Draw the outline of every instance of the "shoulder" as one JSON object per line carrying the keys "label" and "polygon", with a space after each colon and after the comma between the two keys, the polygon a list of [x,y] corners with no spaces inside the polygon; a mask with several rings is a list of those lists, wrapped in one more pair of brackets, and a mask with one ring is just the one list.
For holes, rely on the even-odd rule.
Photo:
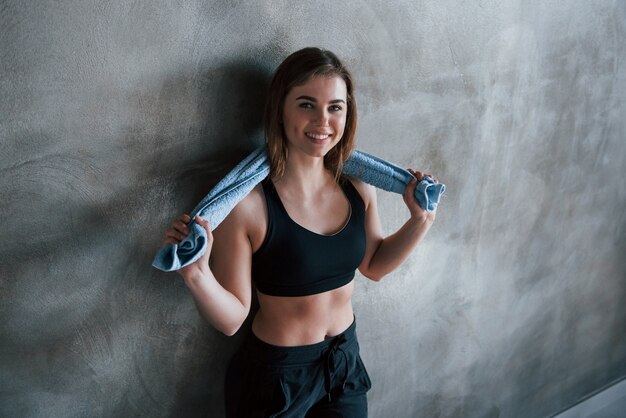
{"label": "shoulder", "polygon": [[252,218],[252,221],[265,206],[265,199],[262,184],[258,184],[234,207],[233,213],[238,217],[246,219]]}
{"label": "shoulder", "polygon": [[268,222],[267,208],[262,185],[259,184],[235,206],[215,231],[216,243],[220,241],[227,245],[235,240],[246,240],[251,246],[253,250],[257,249],[264,238]]}
{"label": "shoulder", "polygon": [[365,205],[366,209],[368,208],[371,203],[376,201],[376,191],[375,187],[364,182],[357,178],[351,177],[346,177],[347,180],[350,181],[360,195]]}
{"label": "shoulder", "polygon": [[235,206],[220,225],[228,226],[243,227],[246,229],[253,225],[257,224],[260,213],[266,212],[265,199],[263,189],[261,184],[257,184],[254,189],[239,202]]}

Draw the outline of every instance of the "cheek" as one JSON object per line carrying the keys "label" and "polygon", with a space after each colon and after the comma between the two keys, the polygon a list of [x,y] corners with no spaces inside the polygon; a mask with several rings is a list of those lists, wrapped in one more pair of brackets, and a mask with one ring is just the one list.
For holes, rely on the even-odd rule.
{"label": "cheek", "polygon": [[301,115],[298,114],[298,112],[289,112],[284,114],[283,119],[283,123],[285,126],[296,127],[302,124],[302,119]]}
{"label": "cheek", "polygon": [[337,119],[335,129],[339,132],[343,133],[345,129],[347,119],[345,115]]}
{"label": "cheek", "polygon": [[298,115],[293,112],[287,112],[283,114],[283,122],[282,129],[285,135],[287,140],[292,140],[293,138],[297,138],[298,134],[301,129],[301,122],[298,117]]}

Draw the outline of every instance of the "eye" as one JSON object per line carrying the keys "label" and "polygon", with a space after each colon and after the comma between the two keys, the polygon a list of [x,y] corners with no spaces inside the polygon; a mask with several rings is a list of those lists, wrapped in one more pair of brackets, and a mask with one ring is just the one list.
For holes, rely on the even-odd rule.
{"label": "eye", "polygon": [[329,107],[329,110],[335,112],[341,111],[342,109],[342,107],[338,105],[333,105]]}
{"label": "eye", "polygon": [[304,102],[299,104],[299,107],[305,109],[309,109],[313,108],[313,107],[312,103],[308,102]]}

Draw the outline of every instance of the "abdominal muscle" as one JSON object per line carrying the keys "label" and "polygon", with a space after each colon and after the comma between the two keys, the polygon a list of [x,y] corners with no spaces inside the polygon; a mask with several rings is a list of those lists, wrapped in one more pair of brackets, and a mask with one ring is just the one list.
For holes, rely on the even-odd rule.
{"label": "abdominal muscle", "polygon": [[279,346],[297,346],[313,344],[320,342],[327,338],[340,334],[352,324],[354,317],[351,301],[351,297],[354,289],[354,280],[342,287],[318,294],[298,297],[290,297],[272,296],[257,292],[260,307],[256,314],[252,324],[252,331],[258,338],[267,343]]}

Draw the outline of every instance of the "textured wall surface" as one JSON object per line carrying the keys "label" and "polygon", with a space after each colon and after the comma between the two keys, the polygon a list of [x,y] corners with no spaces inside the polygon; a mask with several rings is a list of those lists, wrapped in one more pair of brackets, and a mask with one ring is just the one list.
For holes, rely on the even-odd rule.
{"label": "textured wall surface", "polygon": [[[620,0],[533,0],[292,2],[288,1],[2,1],[0,6],[0,417],[220,416],[224,365],[242,337],[227,338],[203,323],[180,277],[159,272],[149,266],[166,227],[177,214],[190,209],[218,179],[260,141],[260,114],[269,75],[288,52],[314,44],[333,50],[354,69],[360,115],[359,148],[400,164],[433,173],[449,186],[434,227],[406,264],[379,284],[359,276],[354,298],[363,355],[374,384],[369,397],[371,417],[544,417],[557,412],[589,393],[626,375],[626,189],[623,184],[626,164],[626,3]],[[378,193],[386,232],[399,227],[408,215],[400,196]]]}

